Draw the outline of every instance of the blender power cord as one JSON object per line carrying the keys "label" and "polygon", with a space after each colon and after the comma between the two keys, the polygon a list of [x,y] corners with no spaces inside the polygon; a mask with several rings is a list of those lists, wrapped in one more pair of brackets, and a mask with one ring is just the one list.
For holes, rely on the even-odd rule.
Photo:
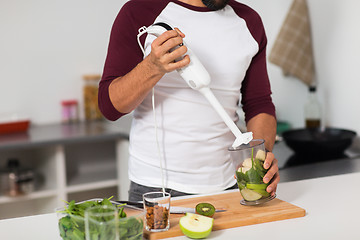
{"label": "blender power cord", "polygon": [[[153,86],[152,91],[152,105],[154,121],[155,138],[156,142],[158,155],[159,159],[161,175],[162,185],[162,190],[163,194],[165,194],[164,171],[162,163],[164,160],[163,154],[161,152],[160,146],[158,138],[158,130],[156,114],[155,103],[155,89]],[[144,27],[139,28],[137,38],[138,44],[145,58],[145,51],[140,41],[140,37],[147,32],[146,29],[145,25]]]}

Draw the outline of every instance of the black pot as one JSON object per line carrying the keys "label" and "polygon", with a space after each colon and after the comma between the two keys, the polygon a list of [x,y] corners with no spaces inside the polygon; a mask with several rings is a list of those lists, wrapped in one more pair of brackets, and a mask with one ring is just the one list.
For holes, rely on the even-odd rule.
{"label": "black pot", "polygon": [[283,132],[282,136],[287,146],[293,150],[297,156],[314,159],[324,160],[331,159],[335,159],[344,156],[344,152],[352,143],[353,139],[356,135],[356,132],[349,130],[333,128],[327,128],[323,129],[319,128],[311,128],[309,129],[296,129],[290,130]]}

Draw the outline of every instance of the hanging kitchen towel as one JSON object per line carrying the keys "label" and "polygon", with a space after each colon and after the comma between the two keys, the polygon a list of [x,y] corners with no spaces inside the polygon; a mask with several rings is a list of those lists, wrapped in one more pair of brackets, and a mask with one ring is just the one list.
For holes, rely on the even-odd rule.
{"label": "hanging kitchen towel", "polygon": [[290,75],[296,77],[306,84],[311,86],[314,82],[315,71],[312,47],[310,22],[307,4],[306,0],[294,0],[279,33],[269,56],[269,61],[281,67],[285,75]]}

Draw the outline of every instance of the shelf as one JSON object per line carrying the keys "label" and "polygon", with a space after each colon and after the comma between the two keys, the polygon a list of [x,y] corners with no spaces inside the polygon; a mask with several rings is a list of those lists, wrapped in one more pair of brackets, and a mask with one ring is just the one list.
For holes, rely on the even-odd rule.
{"label": "shelf", "polygon": [[35,176],[35,191],[29,194],[15,197],[0,195],[0,219],[18,217],[53,212],[55,208],[62,206],[68,201],[74,200],[79,201],[97,197],[102,198],[107,198],[112,196],[116,199],[120,198],[127,199],[127,191],[129,183],[127,172],[128,146],[128,138],[131,120],[131,115],[122,119],[115,124],[107,121],[89,122],[84,122],[76,124],[55,124],[32,126],[25,134],[4,135],[0,136],[0,169],[5,168],[10,157],[19,159],[21,167],[34,170]]}
{"label": "shelf", "polygon": [[32,192],[32,193],[20,196],[13,197],[7,196],[3,196],[5,195],[0,196],[0,204],[9,203],[20,202],[25,201],[38,199],[52,197],[57,196],[57,191],[52,189],[50,190],[43,190]]}
{"label": "shelf", "polygon": [[118,180],[116,179],[110,179],[112,180],[99,181],[81,184],[73,185],[66,188],[67,192],[67,193],[71,193],[87,191],[92,190],[101,189],[111,187],[116,187],[118,184]]}
{"label": "shelf", "polygon": [[115,164],[111,164],[105,165],[99,165],[98,166],[94,165],[90,168],[88,165],[87,171],[80,171],[75,174],[74,173],[70,176],[68,176],[67,188],[66,188],[68,192],[82,191],[82,189],[87,190],[93,188],[97,188],[115,186],[119,183],[117,177],[116,169]]}

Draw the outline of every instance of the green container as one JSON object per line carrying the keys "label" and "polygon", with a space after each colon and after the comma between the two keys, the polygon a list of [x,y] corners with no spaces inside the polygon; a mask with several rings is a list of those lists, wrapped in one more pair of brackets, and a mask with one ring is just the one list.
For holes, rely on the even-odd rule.
{"label": "green container", "polygon": [[277,124],[277,133],[278,135],[282,135],[282,133],[290,129],[291,127],[289,123],[284,121],[278,121]]}
{"label": "green container", "polygon": [[[143,225],[144,217],[144,211],[142,210],[132,208],[125,205],[122,210],[126,213],[126,217],[120,218],[117,224],[118,228],[119,235],[118,239],[123,240],[142,240],[143,236],[144,224]],[[65,208],[61,207],[56,209],[55,209],[57,216],[58,220],[58,224],[60,235],[63,240],[85,240],[90,238],[86,238],[85,229],[85,217],[64,212]],[[91,201],[101,201],[104,199],[91,199],[89,200],[83,201],[75,204],[80,204]],[[117,205],[115,202],[111,202],[115,205]],[[79,214],[83,215],[82,213]]]}

